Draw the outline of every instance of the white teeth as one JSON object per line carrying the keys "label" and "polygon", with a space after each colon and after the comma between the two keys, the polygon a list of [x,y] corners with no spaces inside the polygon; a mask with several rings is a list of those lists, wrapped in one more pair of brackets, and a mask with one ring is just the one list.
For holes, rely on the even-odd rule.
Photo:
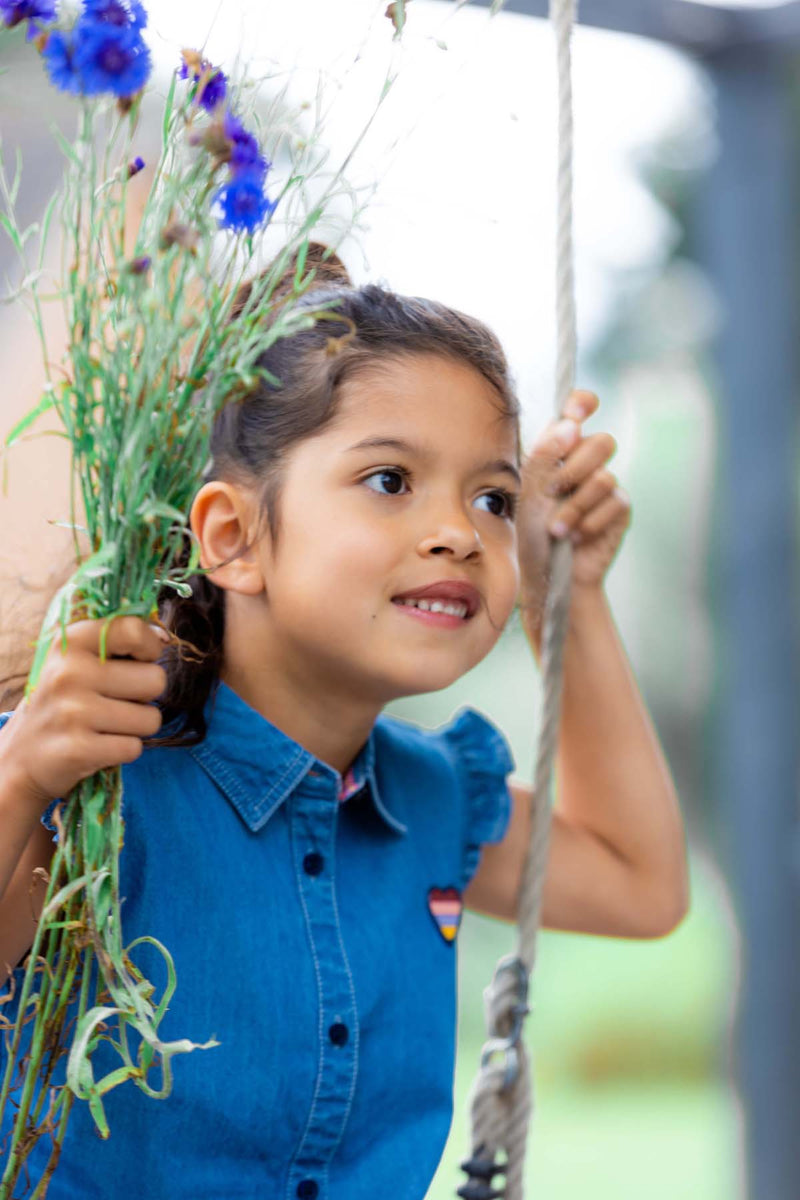
{"label": "white teeth", "polygon": [[423,599],[406,598],[400,601],[401,604],[412,607],[416,607],[423,611],[428,611],[436,613],[446,613],[463,619],[467,616],[468,606],[462,602],[444,602],[436,600],[430,601]]}

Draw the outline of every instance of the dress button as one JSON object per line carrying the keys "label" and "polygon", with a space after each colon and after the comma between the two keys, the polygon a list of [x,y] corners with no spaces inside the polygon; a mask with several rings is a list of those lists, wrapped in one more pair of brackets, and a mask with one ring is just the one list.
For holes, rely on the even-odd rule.
{"label": "dress button", "polygon": [[320,874],[324,867],[324,859],[322,855],[317,852],[309,852],[304,858],[303,863],[303,867],[306,873],[311,876],[316,876]]}
{"label": "dress button", "polygon": [[318,1184],[312,1179],[305,1179],[300,1182],[297,1187],[296,1193],[299,1200],[314,1200],[318,1196],[319,1190]]}
{"label": "dress button", "polygon": [[344,1023],[336,1022],[329,1027],[329,1037],[332,1043],[337,1046],[343,1046],[347,1043],[349,1036],[349,1032],[348,1028]]}

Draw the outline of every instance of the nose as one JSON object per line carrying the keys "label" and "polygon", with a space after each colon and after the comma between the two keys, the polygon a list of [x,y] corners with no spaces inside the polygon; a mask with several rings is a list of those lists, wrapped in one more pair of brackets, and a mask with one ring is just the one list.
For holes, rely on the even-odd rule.
{"label": "nose", "polygon": [[448,555],[458,560],[466,560],[479,556],[483,548],[478,530],[462,509],[450,508],[446,514],[442,513],[428,525],[433,530],[422,538],[418,545],[418,551],[422,556],[435,555]]}

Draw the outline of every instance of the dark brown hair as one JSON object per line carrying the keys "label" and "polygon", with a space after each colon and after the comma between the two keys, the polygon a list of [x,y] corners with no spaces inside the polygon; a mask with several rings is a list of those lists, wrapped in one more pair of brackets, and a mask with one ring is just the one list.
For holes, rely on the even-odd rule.
{"label": "dark brown hair", "polygon": [[[317,269],[311,289],[298,302],[312,311],[332,300],[336,302],[327,319],[274,343],[258,362],[281,386],[262,380],[254,391],[223,406],[215,418],[210,441],[211,457],[201,482],[219,478],[252,490],[257,499],[259,519],[257,540],[267,528],[276,545],[280,534],[280,496],[287,451],[333,421],[344,382],[382,363],[420,354],[436,354],[471,366],[490,383],[496,396],[499,416],[513,421],[519,455],[519,408],[503,350],[494,334],[477,320],[431,300],[399,295],[379,285],[352,286],[343,264],[322,245],[311,244],[305,266]],[[161,658],[169,684],[157,702],[164,718],[160,732],[143,745],[192,746],[202,741],[207,730],[203,709],[219,678],[223,660],[226,592],[204,574],[190,578],[191,596],[183,597],[167,588],[158,595],[159,618],[174,639]],[[234,320],[246,303],[249,287],[245,284],[234,306]],[[186,536],[180,565],[188,565],[192,541]],[[295,268],[292,263],[283,278],[293,280]]]}

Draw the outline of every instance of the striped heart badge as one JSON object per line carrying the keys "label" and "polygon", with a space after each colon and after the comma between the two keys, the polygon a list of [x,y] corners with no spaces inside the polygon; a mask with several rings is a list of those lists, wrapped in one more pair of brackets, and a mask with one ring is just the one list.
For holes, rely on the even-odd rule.
{"label": "striped heart badge", "polygon": [[438,931],[446,942],[451,943],[455,940],[461,921],[463,906],[460,892],[454,887],[441,888],[431,887],[428,893],[428,907]]}

